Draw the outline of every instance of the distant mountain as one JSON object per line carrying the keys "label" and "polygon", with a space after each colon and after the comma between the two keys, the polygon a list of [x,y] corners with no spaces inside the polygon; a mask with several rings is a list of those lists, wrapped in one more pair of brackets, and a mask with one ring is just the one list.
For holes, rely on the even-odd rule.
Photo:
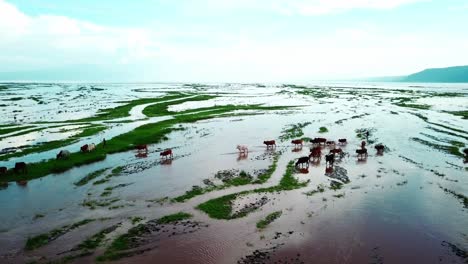
{"label": "distant mountain", "polygon": [[454,66],[456,67],[438,68],[426,69],[422,71],[403,77],[396,81],[411,82],[440,82],[455,83],[459,83],[468,82],[468,66]]}

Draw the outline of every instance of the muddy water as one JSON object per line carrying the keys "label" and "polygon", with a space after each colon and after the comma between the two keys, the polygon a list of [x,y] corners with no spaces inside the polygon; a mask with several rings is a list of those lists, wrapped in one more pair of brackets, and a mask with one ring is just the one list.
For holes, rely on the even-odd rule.
{"label": "muddy water", "polygon": [[[344,90],[332,90],[335,96],[323,98],[294,94],[273,94],[287,88],[279,86],[264,88],[247,85],[213,85],[202,89],[211,92],[236,92],[223,98],[197,103],[191,102],[172,107],[174,111],[226,103],[260,103],[302,105],[298,109],[258,115],[215,119],[184,125],[185,130],[172,133],[168,141],[150,146],[148,158],[138,158],[133,151],[110,155],[104,161],[28,182],[27,188],[11,184],[0,192],[1,221],[0,226],[0,254],[7,254],[6,263],[20,263],[34,256],[45,256],[50,259],[58,258],[54,255],[69,249],[101,228],[127,219],[132,216],[141,216],[148,220],[180,211],[193,213],[193,220],[210,225],[193,233],[163,238],[152,242],[155,248],[140,255],[120,260],[120,263],[154,263],[155,258],[164,263],[231,263],[252,261],[255,250],[266,252],[264,262],[314,263],[463,263],[467,258],[457,256],[450,244],[465,252],[468,250],[468,211],[458,199],[442,190],[441,186],[468,196],[468,184],[466,167],[460,158],[415,142],[412,137],[426,138],[422,133],[440,138],[468,143],[464,138],[428,129],[429,124],[413,114],[422,114],[434,122],[466,131],[468,127],[467,121],[439,110],[462,110],[468,103],[467,97],[457,97],[453,104],[448,98],[439,99],[435,110],[415,110],[390,104],[387,98],[403,96],[397,92],[362,96],[349,94]],[[235,203],[239,206],[267,196],[268,202],[244,218],[229,220],[214,220],[194,208],[200,203],[219,196],[260,187],[251,185],[235,187],[198,196],[184,203],[156,203],[149,200],[178,196],[191,189],[193,185],[203,186],[203,179],[212,179],[218,170],[237,169],[249,172],[267,168],[272,161],[266,157],[262,140],[277,139],[286,125],[312,121],[304,130],[305,137],[323,136],[331,139],[348,138],[349,144],[342,149],[350,155],[335,164],[345,169],[351,181],[338,191],[329,190],[309,196],[304,193],[317,189],[318,184],[329,187],[331,179],[325,175],[325,160],[309,169],[308,173],[294,175],[301,180],[311,180],[307,187],[292,191],[241,196]],[[24,253],[22,248],[27,238],[82,219],[110,217],[110,222],[102,221],[70,233],[40,250]],[[380,156],[369,146],[370,155],[365,162],[358,162],[354,152],[362,141],[355,136],[356,128],[376,128],[370,139],[384,144],[390,149]],[[263,187],[277,185],[289,161],[308,154],[309,144],[300,151],[294,151],[289,141],[279,142],[276,151],[282,151],[277,170]],[[128,171],[104,184],[76,187],[73,183],[94,170],[127,165]],[[100,206],[93,210],[80,204],[85,200],[98,200],[106,187],[131,183],[124,188],[114,189],[108,198],[119,198],[115,204],[124,206],[115,210]],[[183,86],[133,85],[130,96],[153,96],[153,92],[165,89],[191,90]],[[261,231],[256,228],[256,223],[268,214],[282,209],[283,215]],[[160,164],[158,151],[168,147],[174,148],[175,157],[171,164]],[[116,85],[99,92],[112,94],[112,98],[131,97],[121,91],[125,87]],[[235,149],[236,144],[248,144],[250,152],[246,159],[239,159]],[[462,92],[466,93],[466,86],[439,87],[435,85],[425,89]],[[388,89],[392,86],[340,84],[334,86],[347,87],[353,86]],[[157,119],[124,124],[126,130],[146,122],[157,122]],[[132,109],[132,117],[140,120],[142,107]],[[26,157],[33,160],[55,152],[51,151]],[[77,263],[93,263],[93,257],[77,259]],[[330,132],[323,134],[316,133],[321,126],[326,126]],[[431,104],[436,98],[424,98],[417,102]],[[424,90],[424,88],[403,86],[404,89]],[[119,126],[108,130],[118,135]],[[36,214],[44,214],[42,218],[34,219]],[[32,93],[20,89],[19,93]],[[32,112],[28,118],[35,119]]]}

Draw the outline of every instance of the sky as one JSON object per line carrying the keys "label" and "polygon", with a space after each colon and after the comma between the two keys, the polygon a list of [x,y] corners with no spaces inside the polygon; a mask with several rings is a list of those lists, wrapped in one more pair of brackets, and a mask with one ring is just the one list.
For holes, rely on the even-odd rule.
{"label": "sky", "polygon": [[144,82],[156,81],[165,82],[307,82],[315,80],[348,79],[369,77],[406,75],[428,68],[468,65],[468,0],[137,0],[0,0],[0,80],[41,80]]}

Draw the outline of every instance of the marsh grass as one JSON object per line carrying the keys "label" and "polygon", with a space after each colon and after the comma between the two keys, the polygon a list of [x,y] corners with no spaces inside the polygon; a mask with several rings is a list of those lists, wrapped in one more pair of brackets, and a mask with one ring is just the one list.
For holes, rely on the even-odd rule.
{"label": "marsh grass", "polygon": [[280,210],[281,211],[276,211],[268,215],[263,219],[258,222],[257,221],[256,227],[260,229],[264,229],[265,228],[270,224],[277,219],[282,215],[282,211]]}
{"label": "marsh grass", "polygon": [[249,213],[243,213],[232,216],[232,203],[239,195],[243,195],[251,193],[267,193],[285,191],[301,188],[307,186],[310,180],[301,183],[298,179],[293,176],[295,169],[294,165],[294,161],[290,161],[287,166],[286,170],[278,185],[270,187],[264,188],[260,188],[252,190],[226,195],[218,198],[212,199],[197,206],[196,208],[208,214],[211,218],[220,219],[231,219],[240,218],[245,216]]}
{"label": "marsh grass", "polygon": [[73,183],[77,186],[82,186],[86,184],[91,181],[100,176],[106,171],[110,168],[104,168],[90,173],[78,181],[79,182]]}
{"label": "marsh grass", "polygon": [[32,237],[27,240],[25,247],[26,250],[33,250],[43,246],[47,244],[65,234],[72,230],[89,223],[95,221],[94,219],[86,219],[81,221],[80,221],[71,225],[66,225],[59,228],[53,230],[47,233],[38,235],[39,236]]}
{"label": "marsh grass", "polygon": [[[138,239],[142,236],[151,232],[151,231],[146,224],[143,223],[129,229],[126,233],[115,238],[109,246],[105,251],[103,255],[100,256],[96,259],[99,261],[111,260],[115,260],[130,255],[124,251],[132,248],[132,243]],[[192,218],[192,215],[184,212],[180,212],[173,214],[162,217],[156,220],[156,224],[168,224],[187,219]]]}

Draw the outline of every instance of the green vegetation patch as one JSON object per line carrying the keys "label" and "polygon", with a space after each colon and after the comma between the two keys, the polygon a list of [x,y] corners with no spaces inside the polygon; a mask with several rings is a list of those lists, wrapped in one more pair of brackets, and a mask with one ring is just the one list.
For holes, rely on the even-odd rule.
{"label": "green vegetation patch", "polygon": [[93,250],[99,247],[105,239],[106,235],[116,230],[120,225],[121,224],[117,224],[104,229],[95,234],[89,238],[80,243],[77,247],[77,249],[84,250]]}
{"label": "green vegetation patch", "polygon": [[264,229],[265,228],[271,223],[277,219],[282,215],[282,211],[276,211],[268,215],[263,219],[258,222],[257,221],[256,227],[260,229]]}
{"label": "green vegetation patch", "polygon": [[79,182],[73,183],[77,186],[82,186],[86,184],[91,181],[100,176],[106,171],[110,168],[104,168],[90,173],[78,181]]}
{"label": "green vegetation patch", "polygon": [[36,126],[23,126],[19,127],[12,127],[0,128],[0,135],[8,134],[14,132],[16,132],[28,129],[34,128]]}
{"label": "green vegetation patch", "polygon": [[320,127],[318,132],[320,133],[324,133],[328,132],[328,129],[325,127]]}
{"label": "green vegetation patch", "polygon": [[[225,189],[233,186],[237,186],[251,184],[261,184],[267,182],[277,168],[277,164],[279,157],[278,153],[273,156],[273,163],[264,172],[259,175],[255,181],[247,172],[241,171],[238,176],[230,177],[223,180],[223,185],[210,185],[203,188],[198,186],[193,186],[191,190],[188,191],[184,194],[179,196],[172,199],[172,201],[179,202],[183,202],[192,198],[212,191]],[[219,171],[214,177],[221,178],[223,171]]]}
{"label": "green vegetation patch", "polygon": [[[82,132],[76,135],[66,139],[46,142],[39,144],[33,146],[22,150],[21,152],[17,152],[0,156],[0,160],[7,160],[13,157],[19,157],[24,156],[29,154],[43,152],[59,148],[72,144],[76,142],[81,138],[88,137],[96,134],[106,129],[106,126],[97,125],[93,125],[85,128]],[[38,130],[42,130],[46,128],[41,128]],[[26,133],[32,132],[31,130]]]}
{"label": "green vegetation patch", "polygon": [[305,122],[303,123],[291,124],[287,126],[287,127],[283,129],[279,138],[282,141],[298,138],[302,137],[304,134],[302,129],[307,126],[311,124],[311,122]]}
{"label": "green vegetation patch", "polygon": [[464,119],[468,119],[468,111],[466,110],[462,111],[445,111],[443,112],[449,113],[456,116],[461,116],[463,120]]}
{"label": "green vegetation patch", "polygon": [[[115,239],[113,241],[102,255],[97,258],[98,261],[110,260],[114,260],[131,255],[131,252],[125,252],[125,250],[128,250],[134,247],[135,241],[144,235],[151,233],[151,229],[145,224],[143,223],[129,229],[127,233],[119,236]],[[192,215],[187,213],[179,212],[174,214],[168,215],[155,220],[150,221],[150,222],[154,221],[158,224],[169,224],[174,222],[188,219],[192,217]]]}
{"label": "green vegetation patch", "polygon": [[463,153],[459,149],[465,146],[465,144],[464,143],[456,141],[451,141],[449,146],[440,144],[434,143],[430,141],[419,138],[412,137],[411,140],[415,141],[421,144],[425,145],[434,149],[442,151],[452,155],[460,157],[464,157]]}
{"label": "green vegetation patch", "polygon": [[94,219],[86,219],[79,222],[75,223],[71,225],[66,225],[61,227],[57,229],[55,229],[47,233],[36,236],[28,239],[26,243],[25,248],[27,250],[33,250],[43,246],[58,238],[63,235],[72,230],[89,223],[94,221]]}
{"label": "green vegetation patch", "polygon": [[[198,95],[198,96],[181,99],[168,102],[165,102],[147,106],[142,112],[145,115],[149,117],[164,116],[172,114],[176,114],[178,112],[171,112],[168,110],[169,106],[181,104],[186,102],[197,101],[202,101],[212,99],[217,97],[218,96],[206,95]],[[188,111],[192,111],[190,110],[185,110]],[[199,110],[201,109],[197,109],[195,110]]]}
{"label": "green vegetation patch", "polygon": [[290,161],[287,166],[286,170],[279,184],[275,186],[264,188],[260,188],[249,191],[245,191],[237,193],[226,195],[218,198],[212,199],[197,206],[196,208],[208,214],[211,218],[220,219],[231,219],[243,217],[247,215],[247,213],[243,213],[232,215],[232,203],[239,195],[243,195],[253,193],[277,192],[291,190],[301,188],[307,186],[310,181],[301,182],[296,178],[293,175],[295,171],[294,161]]}

